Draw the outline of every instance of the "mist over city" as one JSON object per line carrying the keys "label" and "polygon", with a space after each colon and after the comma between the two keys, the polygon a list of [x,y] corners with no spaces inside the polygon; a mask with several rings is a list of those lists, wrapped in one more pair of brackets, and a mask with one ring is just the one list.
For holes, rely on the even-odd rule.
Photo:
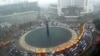
{"label": "mist over city", "polygon": [[[25,2],[39,2],[41,5],[45,3],[46,4],[55,3],[56,5],[57,1],[58,0],[0,0],[0,5],[12,4],[16,3]],[[100,2],[99,0],[90,0],[88,1],[94,4],[99,4]]]}
{"label": "mist over city", "polygon": [[99,54],[100,52],[100,0],[0,0],[0,56],[100,56]]}

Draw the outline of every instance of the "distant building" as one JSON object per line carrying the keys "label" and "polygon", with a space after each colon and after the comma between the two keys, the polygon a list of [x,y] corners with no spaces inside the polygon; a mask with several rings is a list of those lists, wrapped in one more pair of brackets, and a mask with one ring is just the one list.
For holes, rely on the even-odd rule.
{"label": "distant building", "polygon": [[[82,14],[92,12],[93,11],[93,7],[92,2],[90,5],[89,0],[58,0],[57,9],[58,7],[58,15],[60,16],[64,14],[63,9],[66,9],[67,12],[66,13],[68,12],[67,9],[69,6],[73,6],[81,8],[81,12],[80,10],[79,13],[77,14]],[[78,12],[77,10],[76,8],[76,12]],[[67,13],[66,16],[68,16]]]}
{"label": "distant building", "polygon": [[58,5],[57,3],[58,9],[58,15],[59,15],[63,14],[62,9],[63,8],[67,8],[69,6],[73,5],[73,0],[58,0]]}
{"label": "distant building", "polygon": [[57,5],[56,4],[52,4],[48,7],[47,11],[48,13],[54,15],[54,14],[57,15]]}
{"label": "distant building", "polygon": [[100,4],[98,4],[94,5],[95,10],[94,8],[94,10],[95,12],[100,11]]}
{"label": "distant building", "polygon": [[83,7],[87,5],[87,1],[85,0],[74,0],[74,5],[80,7],[82,7],[85,8]]}
{"label": "distant building", "polygon": [[0,26],[1,27],[3,28],[6,27],[8,28],[12,26],[13,25],[7,22],[3,22],[5,23],[1,23]]}
{"label": "distant building", "polygon": [[88,0],[84,1],[87,3],[84,5],[84,10],[85,11],[81,12],[81,14],[90,13],[94,11],[94,8],[93,3],[92,3]]}

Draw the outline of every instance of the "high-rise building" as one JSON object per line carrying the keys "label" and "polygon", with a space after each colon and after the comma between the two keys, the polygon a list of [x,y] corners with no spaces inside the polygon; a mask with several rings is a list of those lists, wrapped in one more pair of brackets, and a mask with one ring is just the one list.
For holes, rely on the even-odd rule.
{"label": "high-rise building", "polygon": [[[65,9],[69,7],[69,6],[73,6],[78,7],[82,9],[80,12],[80,13],[77,14],[83,14],[81,13],[85,14],[82,12],[85,12],[86,13],[90,11],[90,8],[93,12],[93,8],[91,4],[91,7],[89,7],[90,5],[89,0],[58,0],[58,15],[60,16],[64,14],[63,9]],[[68,11],[67,10],[67,12],[68,12]],[[66,15],[67,17],[67,14]]]}
{"label": "high-rise building", "polygon": [[74,5],[74,3],[73,1],[75,0],[58,0],[58,13],[59,15],[64,14],[62,12],[62,8],[68,8],[66,7],[70,6]]}
{"label": "high-rise building", "polygon": [[85,4],[85,0],[74,0],[74,4],[75,6],[84,7]]}
{"label": "high-rise building", "polygon": [[84,10],[85,12],[83,13],[87,13],[95,11],[94,10],[93,3],[90,2],[90,0],[85,0]]}

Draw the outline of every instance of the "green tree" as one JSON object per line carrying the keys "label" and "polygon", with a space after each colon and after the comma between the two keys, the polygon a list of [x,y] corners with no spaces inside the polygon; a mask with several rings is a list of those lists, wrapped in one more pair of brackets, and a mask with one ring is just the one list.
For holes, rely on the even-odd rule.
{"label": "green tree", "polygon": [[96,18],[98,19],[93,20],[93,22],[95,26],[96,30],[100,31],[100,18]]}

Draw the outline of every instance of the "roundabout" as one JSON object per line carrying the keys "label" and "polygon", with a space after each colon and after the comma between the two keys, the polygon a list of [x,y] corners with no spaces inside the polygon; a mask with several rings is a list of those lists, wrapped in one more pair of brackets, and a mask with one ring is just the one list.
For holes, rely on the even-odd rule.
{"label": "roundabout", "polygon": [[39,27],[35,29],[29,31],[24,34],[20,37],[19,42],[20,46],[26,50],[29,51],[36,53],[49,53],[59,51],[63,49],[66,49],[67,48],[74,43],[77,38],[77,35],[75,31],[71,29],[66,27],[56,26],[50,26],[49,28],[50,32],[49,30],[50,34],[50,36],[47,36],[46,30],[45,27]]}
{"label": "roundabout", "polygon": [[69,40],[71,39],[72,35],[70,31],[66,29],[59,27],[49,27],[50,32],[49,30],[50,34],[50,36],[47,36],[46,30],[47,29],[43,28],[36,29],[32,31],[27,35],[26,35],[25,39],[26,43],[32,46],[38,47],[41,48],[45,48],[54,47],[60,44],[64,43]]}

